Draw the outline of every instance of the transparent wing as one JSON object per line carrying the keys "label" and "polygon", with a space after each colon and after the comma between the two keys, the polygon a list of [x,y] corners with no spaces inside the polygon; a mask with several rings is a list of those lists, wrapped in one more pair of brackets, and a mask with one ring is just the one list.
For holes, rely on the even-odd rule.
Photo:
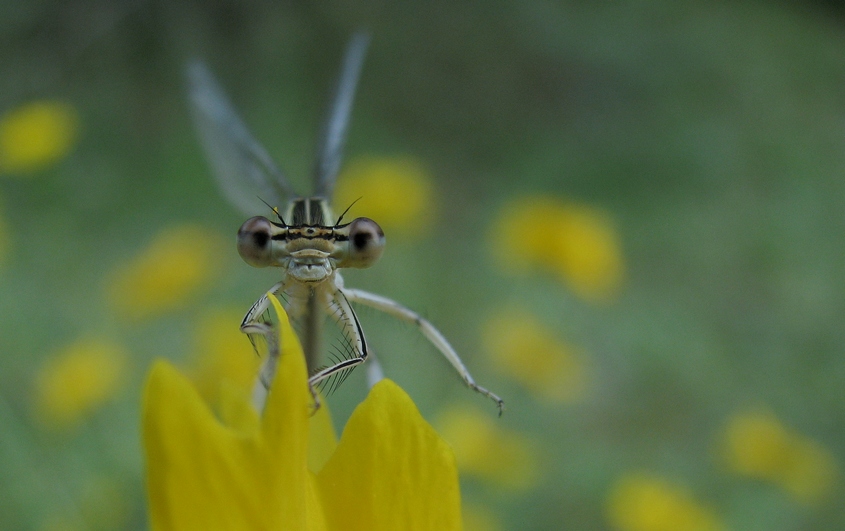
{"label": "transparent wing", "polygon": [[277,168],[264,148],[255,140],[233,108],[228,99],[204,63],[196,61],[187,66],[187,77],[193,120],[201,142],[219,186],[229,201],[247,215],[254,215],[262,206],[261,199],[274,206],[281,206],[286,198],[296,196],[281,171]]}
{"label": "transparent wing", "polygon": [[340,166],[350,116],[355,93],[369,42],[369,35],[363,32],[357,32],[350,40],[347,46],[340,75],[337,82],[331,103],[323,123],[314,171],[315,190],[314,195],[330,198]]}

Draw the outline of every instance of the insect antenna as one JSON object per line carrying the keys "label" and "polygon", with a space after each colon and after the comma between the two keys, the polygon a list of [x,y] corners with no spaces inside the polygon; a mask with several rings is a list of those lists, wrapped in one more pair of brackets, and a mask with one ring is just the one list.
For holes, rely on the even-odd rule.
{"label": "insect antenna", "polygon": [[268,208],[270,208],[280,221],[283,226],[283,227],[287,228],[288,226],[287,224],[279,212],[277,207],[272,206],[264,200],[262,198],[258,197],[258,199],[262,201]]}
{"label": "insect antenna", "polygon": [[337,227],[339,226],[344,217],[352,207],[356,203],[364,196],[361,196],[354,200],[341,214],[336,222],[334,226]]}

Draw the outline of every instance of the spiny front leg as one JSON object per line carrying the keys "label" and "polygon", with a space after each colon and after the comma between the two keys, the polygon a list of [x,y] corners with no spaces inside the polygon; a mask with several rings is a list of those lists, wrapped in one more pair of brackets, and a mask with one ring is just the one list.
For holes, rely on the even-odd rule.
{"label": "spiny front leg", "polygon": [[493,400],[498,407],[500,417],[504,409],[504,401],[497,395],[476,383],[457,353],[442,334],[432,324],[417,313],[388,298],[360,290],[343,288],[342,291],[350,301],[369,306],[393,316],[416,326],[425,337],[444,355],[461,377],[469,388]]}
{"label": "spiny front leg", "polygon": [[267,293],[271,293],[275,294],[284,290],[286,283],[282,281],[273,286],[253,304],[249,310],[245,315],[240,326],[240,331],[246,334],[251,334],[255,333],[261,335],[265,335],[266,331],[264,327],[264,323],[260,323],[258,320],[263,313],[269,308],[270,302]]}
{"label": "spiny front leg", "polygon": [[337,289],[332,296],[329,313],[335,317],[342,328],[347,341],[351,357],[347,359],[343,359],[332,365],[318,371],[310,377],[309,383],[313,386],[345,370],[349,370],[366,361],[368,357],[368,346],[358,318],[342,290]]}
{"label": "spiny front leg", "polygon": [[252,391],[252,402],[257,411],[263,411],[270,388],[277,369],[280,352],[280,345],[278,339],[278,333],[272,325],[257,321],[270,306],[269,293],[276,294],[284,289],[284,282],[279,282],[255,302],[242,320],[239,330],[249,336],[252,342],[252,335],[258,335],[264,338],[267,346],[267,355],[262,365]]}
{"label": "spiny front leg", "polygon": [[[277,370],[278,363],[280,352],[280,347],[276,330],[271,325],[263,323],[251,323],[249,333],[252,334],[259,334],[263,336],[267,345],[267,355],[262,365],[252,391],[252,401],[253,405],[257,411],[262,412],[264,408],[271,384]],[[240,329],[244,330],[243,325]]]}

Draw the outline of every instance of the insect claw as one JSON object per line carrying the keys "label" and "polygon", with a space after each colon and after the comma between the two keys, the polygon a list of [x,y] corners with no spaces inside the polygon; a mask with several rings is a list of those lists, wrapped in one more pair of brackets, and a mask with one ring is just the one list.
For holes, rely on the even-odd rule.
{"label": "insect claw", "polygon": [[313,400],[310,411],[309,416],[314,416],[318,412],[321,407],[321,403],[319,395],[313,385],[312,386],[309,381],[309,390],[312,396]]}

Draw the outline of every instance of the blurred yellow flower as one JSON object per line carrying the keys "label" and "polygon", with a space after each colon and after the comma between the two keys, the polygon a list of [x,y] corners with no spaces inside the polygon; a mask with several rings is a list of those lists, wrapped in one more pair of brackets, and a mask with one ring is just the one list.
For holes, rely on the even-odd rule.
{"label": "blurred yellow flower", "polygon": [[492,512],[489,508],[480,505],[464,503],[463,510],[463,527],[464,531],[500,531],[502,526],[497,515]]}
{"label": "blurred yellow flower", "polygon": [[[247,393],[229,393],[229,418],[215,418],[193,385],[166,361],[155,362],[144,389],[143,428],[151,528],[155,530],[186,529],[373,530],[453,530],[461,527],[460,496],[454,457],[448,446],[422,419],[408,395],[387,379],[376,385],[350,418],[339,443],[318,471],[312,467],[309,431],[314,427],[303,352],[277,299],[271,298],[279,320],[281,352],[278,370],[261,419],[251,407]],[[328,415],[322,407],[314,418]],[[320,428],[321,436],[333,436]]]}
{"label": "blurred yellow flower", "polygon": [[57,101],[43,100],[25,104],[7,112],[0,120],[0,171],[7,173],[29,173],[48,167],[67,155],[75,143],[78,135],[78,116],[76,111],[71,105]]}
{"label": "blurred yellow flower", "polygon": [[386,233],[404,236],[417,236],[427,228],[434,217],[433,184],[430,176],[419,161],[410,157],[396,157],[392,158],[367,156],[355,159],[350,162],[338,180],[334,202],[337,212],[343,212],[350,204],[361,198],[352,209],[378,222]]}
{"label": "blurred yellow flower", "polygon": [[600,209],[587,205],[563,201],[546,196],[529,196],[514,200],[505,206],[495,223],[490,234],[491,243],[494,255],[503,267],[513,272],[524,273],[532,269],[539,269],[560,277],[576,294],[589,301],[604,301],[614,298],[621,286],[624,274],[624,266],[619,237],[608,214]]}
{"label": "blurred yellow flower", "polygon": [[73,427],[113,397],[121,388],[125,379],[129,357],[125,349],[119,344],[105,338],[91,337],[78,340],[64,348],[46,360],[39,369],[34,384],[34,410],[36,417],[47,427],[58,429],[65,429]]}
{"label": "blurred yellow flower", "polygon": [[686,488],[650,474],[642,472],[632,472],[621,477],[613,486],[609,495],[606,508],[608,519],[614,528],[623,531],[715,531],[724,529],[723,523],[710,509],[700,504]]}
{"label": "blurred yellow flower", "polygon": [[165,229],[156,236],[154,240],[135,257],[112,274],[107,286],[110,303],[120,315],[130,319],[142,319],[157,316],[183,306],[202,289],[206,289],[219,274],[225,244],[220,236],[196,225],[182,225]]}
{"label": "blurred yellow flower", "polygon": [[130,500],[129,495],[122,480],[116,478],[100,476],[95,476],[87,481],[81,493],[81,500],[79,506],[86,521],[89,529],[125,529],[129,522],[133,504]]}
{"label": "blurred yellow flower", "polygon": [[811,504],[819,502],[831,494],[839,475],[839,466],[833,455],[818,443],[785,427],[771,412],[758,410],[735,414],[729,421],[722,436],[721,447],[723,459],[731,471],[744,476],[769,481],[778,485],[801,502]]}
{"label": "blurred yellow flower", "polygon": [[496,485],[510,489],[526,489],[535,485],[539,479],[540,473],[536,446],[524,435],[502,428],[487,414],[469,406],[455,405],[441,412],[436,423],[443,437],[452,445],[460,470]]}
{"label": "blurred yellow flower", "polygon": [[587,383],[586,358],[579,350],[557,339],[554,333],[527,310],[504,310],[487,320],[483,327],[482,336],[485,349],[492,355],[494,367],[502,374],[514,379],[528,389],[537,399],[557,403],[574,401],[583,397]]}
{"label": "blurred yellow flower", "polygon": [[[102,476],[96,476],[87,480],[79,491],[72,493],[77,497],[72,511],[66,508],[59,513],[50,516],[38,527],[39,531],[80,531],[126,529],[129,522],[131,510],[131,504],[124,487],[121,482],[115,479]],[[61,511],[61,507],[54,507],[54,510]]]}
{"label": "blurred yellow flower", "polygon": [[255,352],[245,334],[240,331],[239,327],[244,311],[235,309],[218,309],[207,312],[200,316],[194,336],[194,354],[190,372],[201,396],[210,404],[217,406],[220,400],[221,386],[232,385],[246,392],[250,391],[261,363],[261,359]]}

